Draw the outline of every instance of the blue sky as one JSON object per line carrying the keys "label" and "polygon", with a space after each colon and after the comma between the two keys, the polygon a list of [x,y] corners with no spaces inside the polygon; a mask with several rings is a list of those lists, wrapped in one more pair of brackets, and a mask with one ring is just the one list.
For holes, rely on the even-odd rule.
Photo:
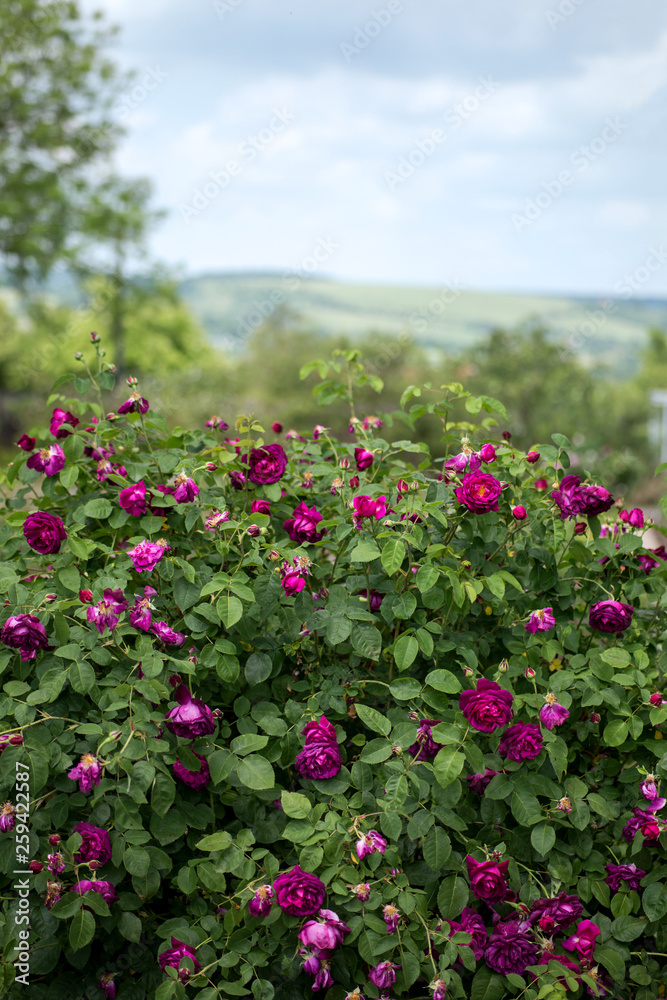
{"label": "blue sky", "polygon": [[318,263],[319,273],[353,281],[429,285],[455,281],[472,289],[610,294],[629,276],[639,297],[667,296],[666,167],[667,6],[644,0],[274,0],[83,0],[84,9],[98,9],[123,29],[113,51],[118,62],[137,71],[136,85],[119,100],[117,113],[129,130],[116,158],[123,173],[153,178],[157,203],[169,213],[153,237],[152,252],[189,274],[221,270],[287,270],[310,258],[318,245],[331,247]]}

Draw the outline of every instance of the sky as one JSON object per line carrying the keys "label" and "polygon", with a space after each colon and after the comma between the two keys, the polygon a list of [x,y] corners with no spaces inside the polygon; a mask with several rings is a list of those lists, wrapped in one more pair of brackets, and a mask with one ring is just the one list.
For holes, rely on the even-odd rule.
{"label": "sky", "polygon": [[667,6],[647,0],[330,0],[81,0],[84,10],[100,10],[122,29],[110,52],[122,66],[136,70],[136,82],[119,97],[115,114],[129,130],[117,153],[117,167],[126,175],[152,178],[156,203],[168,213],[152,236],[151,251],[186,275],[223,271],[285,271],[300,267],[318,275],[358,282],[439,286],[453,281],[471,289],[535,293],[618,294],[626,288],[639,297],[667,297],[667,128]]}

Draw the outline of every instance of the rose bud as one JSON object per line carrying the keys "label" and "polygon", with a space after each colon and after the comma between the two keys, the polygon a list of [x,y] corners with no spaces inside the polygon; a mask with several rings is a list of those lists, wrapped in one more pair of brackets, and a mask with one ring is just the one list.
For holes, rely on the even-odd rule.
{"label": "rose bud", "polygon": [[509,669],[509,665],[507,660],[503,659],[500,663],[498,667],[498,671],[501,673],[506,673]]}
{"label": "rose bud", "polygon": [[90,334],[90,342],[94,344],[99,343],[101,339],[100,335],[93,331],[91,331]]}
{"label": "rose bud", "polygon": [[132,376],[128,376],[126,380],[127,384],[130,388],[134,388],[138,384],[138,380],[136,377]]}
{"label": "rose bud", "polygon": [[279,434],[281,433],[283,429],[283,424],[278,421],[277,421],[272,424],[272,429],[274,433]]}
{"label": "rose bud", "polygon": [[179,674],[171,674],[169,677],[169,682],[171,686],[175,688],[179,686],[183,682]]}
{"label": "rose bud", "polygon": [[205,467],[207,471],[211,472],[216,471],[218,467],[216,464],[212,462],[208,462]]}
{"label": "rose bud", "polygon": [[257,537],[260,533],[260,529],[258,525],[252,524],[247,528],[247,534],[253,537]]}
{"label": "rose bud", "polygon": [[31,871],[35,873],[39,873],[44,869],[44,865],[41,861],[34,860],[29,863],[28,867]]}
{"label": "rose bud", "polygon": [[655,692],[650,695],[650,703],[653,705],[658,705],[662,704],[662,694],[659,692]]}
{"label": "rose bud", "polygon": [[587,528],[587,524],[584,522],[576,522],[574,526],[574,533],[578,535],[583,534]]}
{"label": "rose bud", "polygon": [[73,353],[74,359],[79,361],[83,360],[84,356],[82,352],[78,351]]}
{"label": "rose bud", "polygon": [[511,432],[507,431],[503,431],[502,434],[503,439],[507,441],[511,440],[512,435]]}
{"label": "rose bud", "polygon": [[512,508],[512,512],[513,516],[516,520],[521,521],[526,519],[527,515],[526,509],[522,505],[518,505]]}
{"label": "rose bud", "polygon": [[18,746],[24,744],[24,737],[20,734],[15,734],[9,737],[8,743],[11,745]]}
{"label": "rose bud", "polygon": [[349,484],[351,488],[356,489],[359,485],[359,477],[355,475],[355,476],[351,477]]}
{"label": "rose bud", "polygon": [[45,597],[44,599],[49,602],[56,600],[58,595],[54,593],[48,593]]}
{"label": "rose bud", "polygon": [[463,668],[463,672],[464,676],[469,677],[473,676],[474,672],[472,668],[468,666],[464,666]]}
{"label": "rose bud", "polygon": [[348,469],[350,464],[349,459],[346,458],[342,458],[339,463],[340,468],[344,469]]}
{"label": "rose bud", "polygon": [[529,451],[526,456],[526,461],[531,464],[536,463],[540,458],[540,453],[535,451]]}
{"label": "rose bud", "polygon": [[56,846],[60,843],[61,839],[58,834],[53,834],[48,837],[48,843],[52,846]]}
{"label": "rose bud", "polygon": [[601,717],[599,713],[593,712],[591,712],[589,718],[591,723],[597,724],[601,721]]}
{"label": "rose bud", "polygon": [[109,734],[109,738],[114,740],[115,741],[119,740],[122,736],[122,732],[119,730],[114,730]]}
{"label": "rose bud", "polygon": [[525,673],[526,678],[531,679],[535,677],[535,671],[532,667],[527,667]]}
{"label": "rose bud", "polygon": [[107,364],[107,369],[110,373],[115,374],[117,373],[117,368],[115,364]]}

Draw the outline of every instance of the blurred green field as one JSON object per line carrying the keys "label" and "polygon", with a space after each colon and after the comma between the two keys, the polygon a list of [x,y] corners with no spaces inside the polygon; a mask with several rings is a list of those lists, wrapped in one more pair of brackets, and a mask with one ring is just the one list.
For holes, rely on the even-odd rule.
{"label": "blurred green field", "polygon": [[214,343],[241,350],[251,330],[280,306],[301,314],[308,328],[324,336],[344,333],[351,337],[367,335],[370,330],[394,334],[409,332],[415,343],[457,353],[484,339],[493,328],[514,329],[527,322],[538,323],[550,331],[550,335],[576,349],[582,362],[603,363],[617,373],[626,375],[637,370],[640,350],[650,327],[667,327],[667,300],[602,300],[591,298],[516,295],[457,288],[454,282],[441,288],[371,285],[277,274],[213,274],[190,278],[181,283],[179,291]]}

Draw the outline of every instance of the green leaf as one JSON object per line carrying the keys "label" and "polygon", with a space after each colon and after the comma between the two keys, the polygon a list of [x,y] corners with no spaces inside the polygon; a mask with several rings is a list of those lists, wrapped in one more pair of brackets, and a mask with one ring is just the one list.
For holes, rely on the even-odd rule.
{"label": "green leaf", "polygon": [[203,851],[213,852],[226,849],[232,842],[232,835],[227,831],[218,831],[203,838],[196,844],[196,848]]}
{"label": "green leaf", "polygon": [[545,822],[536,824],[531,831],[531,842],[536,851],[542,855],[546,855],[551,850],[555,843],[556,835],[553,826]]}
{"label": "green leaf", "polygon": [[70,926],[69,933],[69,943],[73,951],[77,951],[89,944],[93,938],[95,931],[95,920],[93,915],[89,910],[81,909],[75,916]]}
{"label": "green leaf", "polygon": [[259,790],[273,788],[275,784],[274,772],[270,763],[264,758],[256,754],[252,754],[239,761],[237,768],[237,775],[242,784],[250,788]]}
{"label": "green leaf", "polygon": [[419,649],[417,640],[413,635],[403,634],[394,645],[394,657],[397,668],[400,672],[407,669],[414,661],[417,655]]}
{"label": "green leaf", "polygon": [[347,640],[350,634],[352,626],[351,620],[342,614],[338,614],[334,613],[327,623],[325,635],[327,643],[333,647]]}
{"label": "green leaf", "polygon": [[228,776],[236,765],[238,759],[226,749],[221,749],[216,751],[208,757],[208,762],[211,780],[214,785],[218,784]]}
{"label": "green leaf", "polygon": [[218,600],[216,607],[219,615],[226,628],[230,628],[234,624],[239,621],[243,613],[243,605],[239,598],[229,594],[223,594]]}
{"label": "green leaf", "polygon": [[511,800],[511,807],[514,817],[521,826],[530,826],[540,822],[543,818],[543,814],[536,796],[523,787],[521,787],[513,793]]}
{"label": "green leaf", "polygon": [[423,850],[424,859],[434,873],[438,873],[450,856],[452,848],[450,839],[444,829],[436,826],[432,828],[424,841]]}
{"label": "green leaf", "polygon": [[458,678],[452,672],[442,669],[432,670],[426,677],[425,683],[438,691],[453,694],[457,693],[461,691],[461,684]]}
{"label": "green leaf", "polygon": [[130,846],[125,851],[123,855],[123,865],[130,874],[142,877],[146,876],[150,865],[150,857],[147,851],[140,847]]}
{"label": "green leaf", "polygon": [[395,618],[406,620],[412,618],[416,609],[417,601],[415,595],[408,591],[395,598],[392,609]]}
{"label": "green leaf", "polygon": [[384,569],[388,576],[393,575],[402,565],[405,555],[405,546],[402,539],[394,538],[387,541],[382,549],[381,558],[381,562]]}
{"label": "green leaf", "polygon": [[84,660],[71,664],[68,670],[68,674],[71,686],[78,693],[84,694],[89,692],[93,687],[95,683],[95,673],[91,665]]}
{"label": "green leaf", "polygon": [[413,699],[418,698],[422,690],[421,685],[418,680],[410,677],[402,677],[397,679],[390,684],[390,691],[393,697],[400,701],[407,701]]}
{"label": "green leaf", "polygon": [[391,756],[392,750],[392,744],[386,739],[378,739],[370,740],[363,749],[360,756],[360,760],[367,763],[379,763],[385,761]]}
{"label": "green leaf", "polygon": [[608,723],[605,727],[603,734],[603,742],[608,746],[620,746],[626,741],[628,734],[628,727],[626,722],[616,719]]}
{"label": "green leaf", "polygon": [[285,814],[289,817],[295,819],[305,819],[309,817],[312,811],[313,807],[309,799],[303,794],[286,791],[281,791],[281,801]]}
{"label": "green leaf", "polygon": [[432,563],[426,563],[419,568],[416,577],[416,584],[421,593],[427,592],[438,582],[440,574],[439,570]]}
{"label": "green leaf", "polygon": [[102,520],[107,519],[111,513],[113,508],[109,500],[102,498],[97,498],[89,501],[84,505],[83,512],[83,516]]}
{"label": "green leaf", "polygon": [[450,876],[442,881],[438,894],[438,907],[443,918],[448,919],[454,919],[462,914],[463,908],[467,905],[469,894],[468,886],[464,879],[457,876]]}
{"label": "green leaf", "polygon": [[230,746],[231,752],[240,756],[244,756],[250,753],[263,749],[268,743],[268,737],[261,734],[244,734],[232,740]]}
{"label": "green leaf", "polygon": [[634,940],[640,936],[646,929],[646,921],[632,916],[620,916],[613,921],[611,927],[611,931],[614,938],[618,941],[626,943]]}
{"label": "green leaf", "polygon": [[438,752],[433,762],[434,773],[439,784],[443,787],[447,787],[453,783],[461,772],[465,762],[465,755],[454,747],[445,747]]}
{"label": "green leaf", "polygon": [[127,940],[134,942],[139,942],[141,937],[143,927],[141,919],[133,913],[126,911],[121,911],[117,924],[120,934]]}
{"label": "green leaf", "polygon": [[245,676],[249,684],[259,684],[266,680],[271,674],[273,665],[269,654],[255,652],[250,655],[245,665]]}
{"label": "green leaf", "polygon": [[661,920],[667,913],[667,886],[662,883],[656,882],[647,887],[642,896],[642,905],[644,912],[650,921]]}
{"label": "green leaf", "polygon": [[626,980],[626,974],[625,963],[619,953],[613,948],[607,945],[600,945],[598,944],[595,949],[594,959],[602,964],[617,983],[624,983]]}
{"label": "green leaf", "polygon": [[159,817],[165,817],[171,808],[175,797],[175,783],[169,776],[163,773],[158,773],[156,776],[151,796],[151,808]]}
{"label": "green leaf", "polygon": [[504,1000],[506,993],[503,977],[493,972],[487,967],[482,967],[476,972],[472,982],[469,998],[469,1000]]}
{"label": "green leaf", "polygon": [[348,558],[353,562],[369,562],[374,560],[380,556],[380,551],[375,541],[371,539],[360,539]]}
{"label": "green leaf", "polygon": [[377,710],[356,702],[355,706],[358,716],[367,727],[385,736],[389,735],[392,727],[390,721]]}

